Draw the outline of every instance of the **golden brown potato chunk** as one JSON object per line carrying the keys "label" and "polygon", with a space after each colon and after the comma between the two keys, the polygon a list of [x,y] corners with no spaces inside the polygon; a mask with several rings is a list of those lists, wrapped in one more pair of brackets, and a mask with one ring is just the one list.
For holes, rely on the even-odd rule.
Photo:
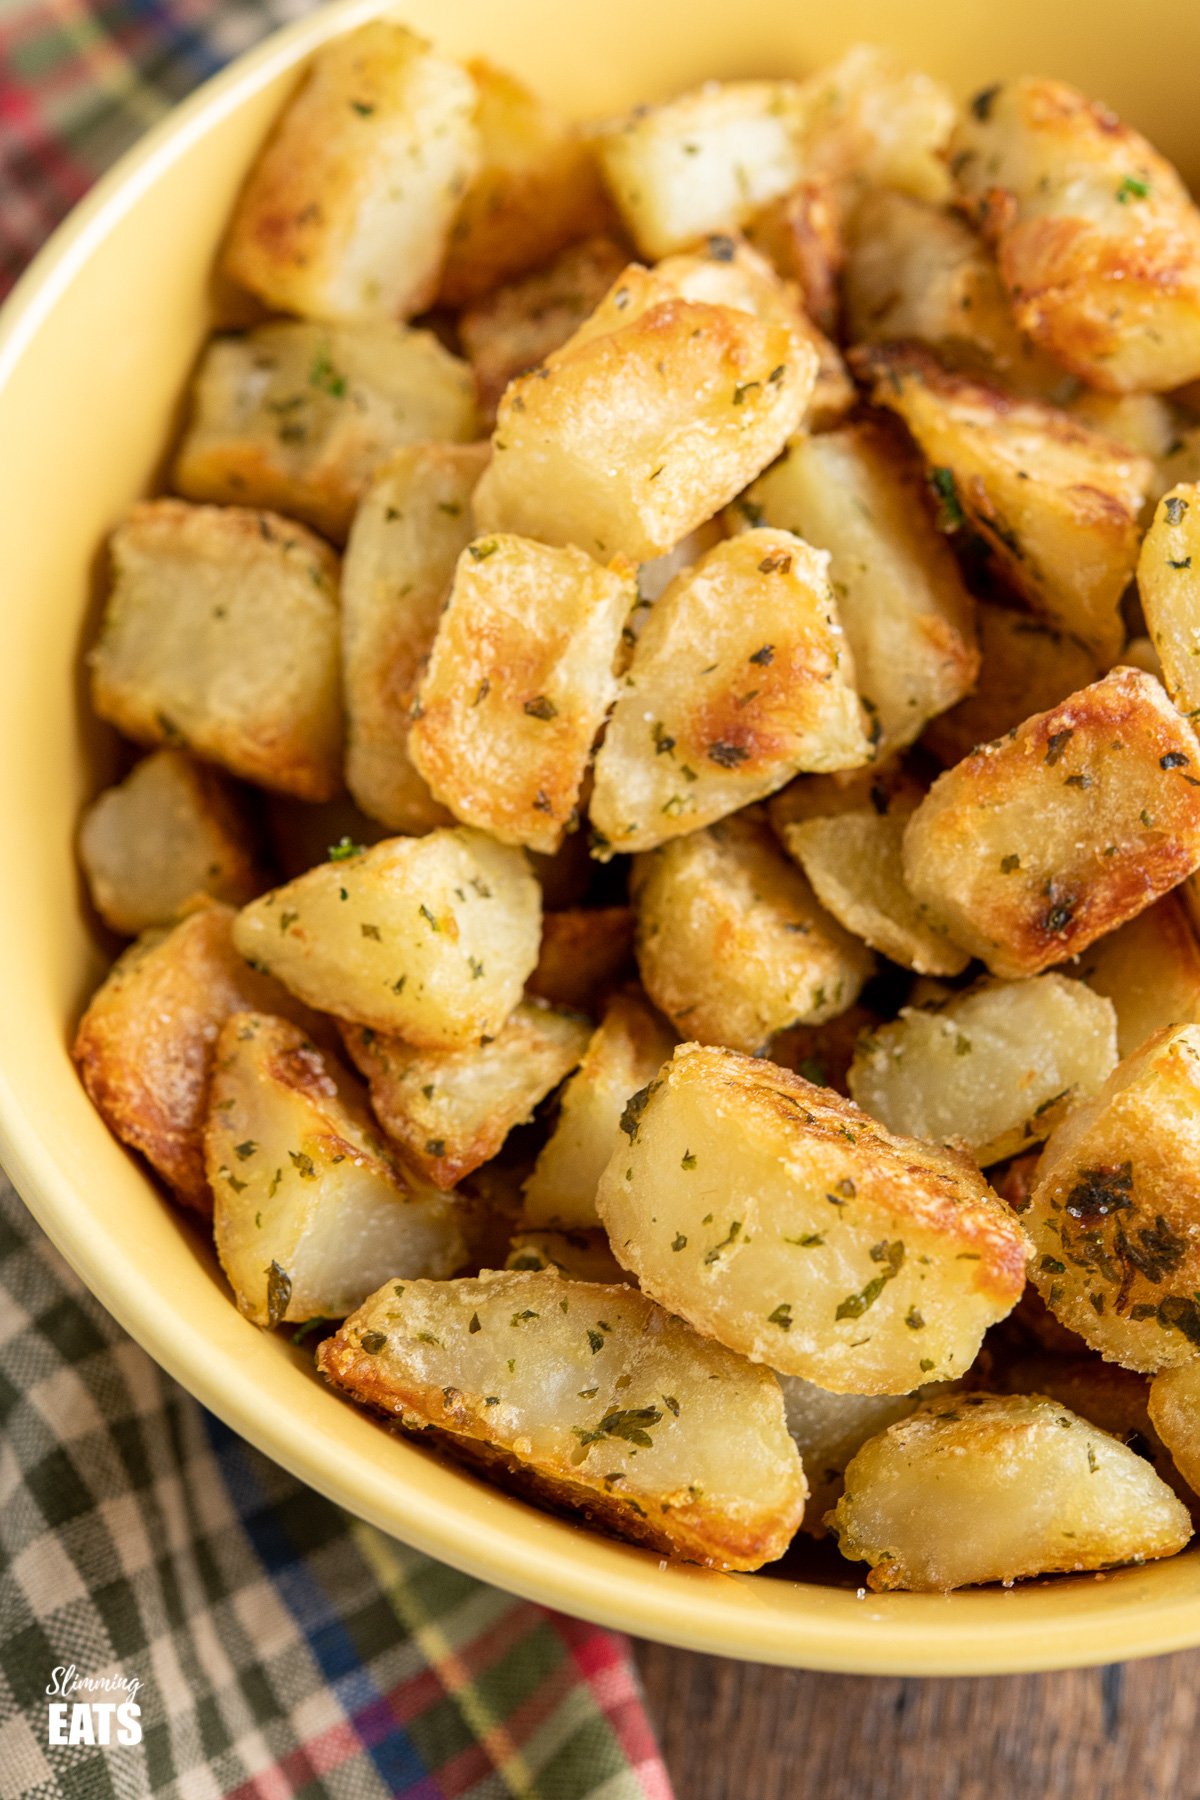
{"label": "golden brown potato chunk", "polygon": [[797,1022],[821,1023],[852,1006],[874,965],[870,952],[821,908],[804,876],[780,850],[768,828],[748,817],[735,817],[680,839],[635,861],[633,882],[639,971],[649,997],[682,1033],[697,1040],[756,1053],[778,1032]]}
{"label": "golden brown potato chunk", "polygon": [[388,1282],[320,1349],[317,1363],[329,1380],[410,1430],[432,1433],[453,1451],[538,1497],[577,1508],[595,1522],[667,1554],[725,1569],[754,1569],[782,1554],[802,1516],[807,1486],[786,1426],[778,1383],[629,1288],[571,1281],[550,1272],[517,1272],[449,1283]]}
{"label": "golden brown potato chunk", "polygon": [[931,481],[942,502],[943,522],[952,529],[968,523],[982,540],[999,574],[1039,612],[1111,661],[1125,638],[1118,606],[1137,559],[1140,511],[1153,476],[1151,464],[1052,406],[1014,396],[946,369],[919,344],[862,347],[851,355],[858,374],[873,385],[874,399],[903,417],[929,465]]}
{"label": "golden brown potato chunk", "polygon": [[1019,326],[1087,384],[1113,392],[1163,391],[1200,375],[1200,217],[1176,171],[1138,133],[1064,82],[1024,77],[983,90],[962,114],[949,148],[959,199],[992,244]]}
{"label": "golden brown potato chunk", "polygon": [[523,1231],[513,1235],[505,1267],[509,1271],[547,1270],[580,1281],[620,1284],[628,1282],[628,1276],[615,1260],[604,1231],[597,1230],[543,1230]]}
{"label": "golden brown potato chunk", "polygon": [[1200,785],[1193,767],[1200,761],[1194,735],[1171,705],[1159,682],[1139,671],[1119,668],[1051,710],[1031,717],[1005,739],[982,746],[938,779],[908,824],[903,852],[905,878],[918,901],[995,974],[1016,978],[1065,960],[1141,911],[1200,865]]}
{"label": "golden brown potato chunk", "polygon": [[921,742],[947,766],[959,762],[978,746],[1000,737],[1035,713],[1051,709],[1101,674],[1095,654],[1079,640],[1032,615],[995,604],[980,604],[975,611],[981,657],[975,691],[949,710],[929,722]]}
{"label": "golden brown potato chunk", "polygon": [[1077,1107],[1049,1138],[1023,1218],[1037,1248],[1031,1276],[1053,1312],[1106,1358],[1145,1372],[1175,1366],[1195,1356],[1200,1345],[1200,1169],[1200,1027],[1186,1026],[1160,1032],[1119,1065],[1094,1099]]}
{"label": "golden brown potato chunk", "polygon": [[726,504],[778,453],[809,407],[819,360],[788,317],[757,318],[740,307],[662,295],[666,284],[632,266],[576,335],[533,371],[511,382],[499,405],[493,460],[475,495],[481,530],[513,532],[559,545],[573,543],[600,557],[621,553],[639,561],[662,555]]}
{"label": "golden brown potato chunk", "polygon": [[645,1291],[702,1330],[752,1358],[836,1392],[905,1394],[924,1381],[955,1377],[971,1365],[987,1327],[1009,1313],[1023,1288],[1029,1244],[1020,1226],[964,1154],[891,1134],[846,1100],[760,1059],[691,1044],[681,1046],[659,1076],[628,1104],[621,1127],[628,1141],[617,1147],[599,1186],[597,1209],[619,1260],[633,1270]]}
{"label": "golden brown potato chunk", "polygon": [[417,1191],[392,1160],[369,1114],[364,1095],[332,1058],[324,1057],[295,1025],[263,1013],[237,1012],[224,1023],[218,1040],[204,1137],[205,1163],[214,1199],[214,1235],[217,1251],[241,1312],[262,1327],[345,1316],[391,1275],[440,1278],[455,1273],[467,1257],[454,1206],[440,1195]]}
{"label": "golden brown potato chunk", "polygon": [[957,112],[947,88],[924,73],[910,68],[885,49],[860,43],[801,83],[799,94],[803,164],[806,176],[831,183],[845,211],[873,188],[893,188],[936,203],[948,197],[950,185],[943,155]]}
{"label": "golden brown potato chunk", "polygon": [[1151,1560],[1177,1553],[1193,1534],[1188,1510],[1145,1461],[1127,1446],[1043,1395],[1005,1397],[970,1393],[930,1401],[865,1444],[845,1470],[845,1492],[828,1520],[847,1559],[871,1563],[868,1585],[873,1589],[945,1592],[958,1587]]}
{"label": "golden brown potato chunk", "polygon": [[1187,1362],[1157,1374],[1151,1384],[1149,1394],[1150,1417],[1181,1475],[1194,1494],[1200,1494],[1200,1360],[1193,1358]]}
{"label": "golden brown potato chunk", "polygon": [[1177,707],[1192,720],[1200,718],[1200,484],[1178,484],[1158,503],[1151,526],[1143,542],[1137,569],[1138,589],[1150,637],[1161,661],[1163,681]]}
{"label": "golden brown potato chunk", "polygon": [[373,475],[392,450],[427,438],[452,442],[471,439],[477,427],[474,390],[470,368],[444,349],[432,333],[390,324],[330,326],[298,321],[275,321],[238,336],[217,337],[209,345],[195,379],[191,420],[174,466],[174,485],[187,499],[269,507],[307,522],[338,543],[344,541],[356,508]]}
{"label": "golden brown potato chunk", "polygon": [[854,770],[830,775],[807,775],[798,778],[770,799],[766,809],[773,829],[782,843],[788,826],[814,819],[825,819],[870,809],[881,816],[896,814],[906,818],[924,796],[925,788],[899,755]]}
{"label": "golden brown potato chunk", "polygon": [[553,547],[504,534],[474,539],[461,554],[419,691],[409,735],[409,754],[432,791],[462,822],[488,831],[502,842],[552,854],[577,821],[581,788],[596,735],[617,691],[614,667],[622,626],[636,599],[635,569],[620,557],[606,568],[577,547]]}
{"label": "golden brown potato chunk", "polygon": [[448,1189],[498,1153],[510,1130],[531,1118],[534,1108],[580,1061],[589,1040],[589,1026],[585,1020],[535,1000],[522,1002],[494,1035],[458,1050],[421,1050],[392,1035],[355,1025],[343,1025],[344,1042],[352,1059],[369,1084],[373,1111],[406,1162],[439,1188]]}
{"label": "golden brown potato chunk", "polygon": [[818,1539],[829,1535],[824,1518],[842,1494],[844,1469],[865,1442],[897,1420],[907,1417],[920,1403],[918,1396],[835,1394],[795,1375],[778,1375],[783,1393],[789,1431],[799,1452],[810,1490],[801,1529],[806,1535]]}
{"label": "golden brown potato chunk", "polygon": [[845,258],[842,208],[832,179],[803,179],[785,194],[761,207],[745,223],[746,240],[771,263],[781,277],[796,284],[807,317],[825,334],[837,335],[841,305],[839,282]]}
{"label": "golden brown potato chunk", "polygon": [[412,707],[424,662],[433,641],[459,556],[474,535],[470,499],[489,454],[485,445],[424,444],[399,451],[381,471],[358,508],[347,547],[342,578],[342,646],[347,740],[345,781],[363,810],[396,830],[419,833],[450,821],[450,813],[435,801],[409,755],[408,739]]}
{"label": "golden brown potato chunk", "polygon": [[631,908],[618,906],[602,908],[573,908],[544,914],[538,962],[527,984],[529,991],[558,1005],[585,1011],[593,1010],[633,959],[634,920]]}
{"label": "golden brown potato chunk", "polygon": [[728,814],[778,788],[800,770],[833,770],[865,763],[871,754],[854,681],[854,667],[828,583],[827,559],[789,532],[760,528],[718,544],[670,583],[641,630],[596,762],[589,817],[607,852],[646,850]]}
{"label": "golden brown potato chunk", "polygon": [[1083,958],[1078,972],[1088,986],[1111,1001],[1116,1011],[1118,1051],[1122,1057],[1130,1055],[1154,1033],[1171,1025],[1200,1024],[1200,947],[1185,908],[1176,895],[1168,895],[1119,929],[1094,943]]}
{"label": "golden brown potato chunk", "polygon": [[1083,388],[1067,402],[1067,409],[1076,417],[1134,453],[1149,458],[1153,464],[1163,464],[1177,442],[1176,416],[1170,403],[1159,395],[1142,393],[1117,395]]}
{"label": "golden brown potato chunk", "polygon": [[713,82],[654,107],[639,107],[599,129],[598,149],[604,176],[639,252],[654,260],[694,244],[707,235],[738,229],[760,206],[792,189],[803,173],[798,131],[797,83],[778,81]]}
{"label": "golden brown potato chunk", "polygon": [[102,792],[84,814],[79,833],[79,853],[94,905],[106,924],[131,936],[149,927],[169,923],[203,895],[240,906],[265,885],[245,813],[235,789],[220,774],[176,750],[164,749],[140,760],[122,782]]}
{"label": "golden brown potato chunk", "polygon": [[932,1009],[904,1007],[896,1020],[864,1034],[849,1072],[850,1091],[857,1104],[893,1131],[944,1142],[962,1142],[984,1169],[1046,1138],[1073,1104],[1095,1096],[1117,1063],[1116,1018],[1112,1004],[1080,982],[1049,973],[1021,982],[985,981]]}
{"label": "golden brown potato chunk", "polygon": [[913,742],[928,720],[970,692],[980,664],[973,629],[973,605],[953,556],[934,524],[921,463],[898,432],[873,419],[792,441],[784,455],[731,509],[745,519],[785,529],[830,554],[829,576],[837,601],[837,613],[853,658],[854,678],[870,720],[872,741],[879,756]]}
{"label": "golden brown potato chunk", "polygon": [[540,893],[524,854],[470,829],[439,829],[422,838],[392,838],[363,851],[354,845],[334,847],[331,860],[255,901],[238,915],[234,930],[236,947],[254,966],[274,974],[292,991],[319,1009],[426,1048],[460,1049],[483,1035],[495,1035],[521,998],[524,981],[536,962],[540,925]]}
{"label": "golden brown potato chunk", "polygon": [[77,1029],[72,1054],[89,1097],[116,1136],[145,1155],[181,1203],[208,1215],[213,1203],[205,1175],[202,1137],[215,1043],[223,1021],[234,1012],[249,1009],[277,1012],[305,1024],[307,1015],[279,984],[249,969],[237,953],[230,937],[234,914],[226,905],[211,905],[193,913],[170,929],[149,931],[125,951],[91,999]]}
{"label": "golden brown potato chunk", "polygon": [[619,1139],[619,1123],[630,1098],[648,1083],[671,1055],[676,1039],[656,1013],[634,992],[616,994],[610,999],[599,1027],[591,1037],[578,1068],[563,1092],[557,1121],[524,1188],[524,1213],[531,1224],[589,1228],[599,1224],[595,1201],[599,1181]]}
{"label": "golden brown potato chunk", "polygon": [[790,855],[801,865],[820,902],[841,925],[881,954],[904,967],[929,975],[957,975],[967,967],[970,957],[922,912],[905,884],[901,851],[908,818],[900,811],[881,814],[871,807],[784,826],[783,841]]}
{"label": "golden brown potato chunk", "polygon": [[567,248],[543,267],[499,287],[464,309],[457,321],[463,349],[474,370],[480,409],[488,420],[493,422],[500,398],[510,381],[538,365],[563,345],[584,322],[627,264],[627,254],[611,239],[600,235]]}
{"label": "golden brown potato chunk", "polygon": [[1018,329],[993,260],[976,233],[957,215],[887,188],[870,192],[853,214],[847,236],[844,284],[848,334],[852,342],[887,343],[912,338],[931,347],[949,367],[1000,381],[1015,393],[1057,400],[1072,384],[1067,373]]}
{"label": "golden brown potato chunk", "polygon": [[431,52],[428,44],[397,21],[378,19],[333,40],[319,50],[246,180],[223,251],[223,271],[278,310],[324,320],[378,320],[412,316],[429,305],[436,295],[454,218],[480,160],[475,85],[464,68]]}
{"label": "golden brown potato chunk", "polygon": [[340,786],[342,725],[338,655],[337,557],[306,528],[273,514],[160,499],[137,504],[111,537],[113,577],[99,640],[90,653],[92,697],[97,712],[139,743],[180,745],[252,781],[314,801],[331,798]]}
{"label": "golden brown potato chunk", "polygon": [[582,134],[512,75],[479,58],[466,64],[477,90],[474,120],[480,143],[480,163],[466,190],[452,228],[438,295],[440,304],[457,308],[489,292],[501,283],[544,262],[575,241],[603,228],[612,216],[593,150]]}

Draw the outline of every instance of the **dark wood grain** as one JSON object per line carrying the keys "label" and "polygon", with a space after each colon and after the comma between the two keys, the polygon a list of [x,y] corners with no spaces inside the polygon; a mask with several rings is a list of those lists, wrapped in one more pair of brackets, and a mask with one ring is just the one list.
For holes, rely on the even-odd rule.
{"label": "dark wood grain", "polygon": [[640,1643],[637,1658],[678,1800],[1161,1800],[1200,1800],[1200,1651],[1107,1668],[1038,1676],[945,1680],[910,1680],[821,1675],[733,1662]]}

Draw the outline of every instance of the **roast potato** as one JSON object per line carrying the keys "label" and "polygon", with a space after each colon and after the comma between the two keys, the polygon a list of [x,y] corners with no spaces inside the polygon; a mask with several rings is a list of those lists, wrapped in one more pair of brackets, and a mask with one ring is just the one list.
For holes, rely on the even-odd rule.
{"label": "roast potato", "polygon": [[111,537],[113,578],[99,638],[89,655],[92,700],[97,712],[138,743],[179,745],[254,782],[313,801],[331,798],[340,786],[341,718],[338,660],[337,557],[305,527],[271,513],[161,499],[137,503]]}
{"label": "roast potato", "polygon": [[1162,665],[1162,679],[1176,706],[1194,721],[1200,714],[1200,484],[1185,483],[1175,486],[1157,505],[1152,524],[1142,544],[1137,571],[1138,589],[1149,633]]}
{"label": "roast potato", "polygon": [[937,1141],[964,1143],[984,1169],[1045,1139],[1075,1103],[1094,1097],[1117,1063],[1117,1018],[1112,1004],[1083,983],[1047,973],[1021,982],[986,980],[934,1008],[903,1007],[898,1018],[863,1035],[848,1074],[849,1089],[857,1104],[893,1131]]}
{"label": "roast potato", "polygon": [[177,750],[162,749],[140,760],[122,782],[103,791],[86,811],[79,832],[79,853],[93,903],[105,923],[131,936],[149,927],[168,924],[202,895],[240,906],[266,885],[245,811],[236,790],[218,773]]}
{"label": "roast potato", "polygon": [[843,1496],[827,1518],[845,1557],[871,1563],[867,1583],[878,1592],[900,1589],[941,1592],[970,1585],[1152,1560],[1182,1550],[1193,1533],[1188,1511],[1144,1459],[1116,1439],[1044,1395],[1010,1396],[967,1394],[932,1400],[866,1443],[847,1466]]}
{"label": "roast potato", "polygon": [[433,792],[463,823],[485,829],[502,842],[552,854],[578,818],[580,792],[595,737],[616,694],[614,662],[623,624],[636,599],[635,570],[621,557],[606,567],[574,546],[552,547],[510,534],[477,538],[461,553],[418,694],[408,739],[411,758]]}
{"label": "roast potato", "polygon": [[819,1024],[851,1007],[874,966],[870,952],[821,908],[802,872],[782,853],[766,825],[740,815],[680,839],[635,861],[633,880],[638,965],[647,994],[683,1035],[753,1053],[768,1045],[774,1034],[797,1022]]}
{"label": "roast potato", "polygon": [[[980,650],[980,665],[974,692],[929,722],[921,741],[947,767],[959,762],[975,748],[1005,734],[1034,713],[1048,710],[1091,682],[1101,673],[1096,656],[1084,643],[1035,616],[999,604],[980,604],[975,611]],[[1133,662],[1128,647],[1121,661]]]}
{"label": "roast potato", "polygon": [[817,1540],[828,1535],[825,1517],[841,1495],[845,1467],[865,1442],[896,1421],[906,1417],[920,1404],[918,1395],[860,1395],[833,1393],[795,1375],[778,1375],[783,1394],[789,1431],[799,1452],[810,1492],[800,1530]]}
{"label": "roast potato", "polygon": [[1168,895],[1117,930],[1094,943],[1083,957],[1078,973],[1096,993],[1108,997],[1116,1011],[1118,1052],[1123,1057],[1131,1055],[1153,1034],[1168,1026],[1200,1023],[1200,947],[1185,908],[1175,894]]}
{"label": "roast potato", "polygon": [[982,746],[937,780],[907,826],[903,850],[904,877],[917,900],[948,928],[954,940],[983,959],[994,974],[1016,978],[1062,962],[1141,911],[1200,865],[1200,785],[1196,737],[1155,679],[1139,671],[1120,667],[1051,710],[1033,716],[1003,740]]}
{"label": "roast potato", "polygon": [[1168,1450],[1178,1470],[1194,1494],[1200,1494],[1200,1360],[1193,1359],[1157,1374],[1149,1386],[1149,1410],[1151,1421]]}
{"label": "roast potato", "polygon": [[985,1330],[1012,1310],[1024,1284],[1029,1244],[1021,1227],[962,1153],[891,1134],[849,1102],[763,1060],[688,1043],[625,1110],[620,1141],[601,1180],[596,1206],[618,1259],[633,1271],[646,1292],[734,1350],[837,1392],[902,1395],[921,1383],[959,1376],[973,1362]]}
{"label": "roast potato", "polygon": [[406,1163],[439,1188],[447,1189],[497,1154],[510,1130],[531,1118],[534,1108],[579,1062],[590,1038],[587,1021],[534,1000],[522,1002],[496,1032],[475,1044],[452,1050],[421,1050],[395,1036],[358,1025],[343,1025],[345,1048],[368,1083],[374,1113]]}
{"label": "roast potato", "polygon": [[365,850],[353,846],[335,847],[331,860],[255,901],[238,915],[233,931],[237,948],[256,968],[272,973],[308,1004],[426,1048],[456,1049],[498,1031],[520,999],[524,981],[536,962],[540,923],[540,894],[523,852],[498,844],[480,832],[458,828],[437,830],[422,838],[394,838]]}
{"label": "roast potato", "polygon": [[419,1191],[394,1163],[370,1117],[364,1096],[332,1058],[322,1056],[303,1032],[285,1020],[261,1013],[236,1012],[227,1019],[218,1038],[204,1137],[205,1165],[214,1200],[214,1239],[240,1311],[261,1327],[345,1316],[375,1290],[386,1274],[441,1278],[461,1268],[467,1254],[453,1204],[430,1190]]}
{"label": "roast potato", "polygon": [[550,910],[544,916],[538,962],[527,983],[529,991],[560,1006],[586,1011],[594,1010],[616,980],[633,962],[634,919],[631,908],[623,906]]}
{"label": "roast potato", "polygon": [[602,1230],[547,1230],[523,1230],[513,1235],[504,1267],[511,1271],[546,1270],[579,1281],[625,1284],[629,1279],[613,1255],[606,1236]]}
{"label": "roast potato", "polygon": [[619,1137],[619,1124],[629,1100],[655,1076],[674,1048],[675,1038],[649,1006],[633,992],[614,994],[562,1096],[558,1118],[524,1187],[524,1212],[530,1223],[588,1229],[599,1225],[595,1193]]}
{"label": "roast potato", "polygon": [[803,1513],[807,1485],[786,1427],[778,1382],[627,1287],[575,1282],[549,1272],[512,1272],[450,1283],[388,1282],[318,1352],[318,1366],[331,1382],[410,1430],[432,1433],[449,1448],[538,1497],[573,1508],[624,1536],[663,1552],[723,1569],[754,1569],[782,1554]]}
{"label": "roast potato", "polygon": [[224,245],[223,272],[277,310],[329,321],[381,320],[412,316],[433,302],[462,195],[481,163],[475,84],[461,66],[434,53],[426,42],[397,21],[381,17],[333,39],[319,49],[246,180]]}

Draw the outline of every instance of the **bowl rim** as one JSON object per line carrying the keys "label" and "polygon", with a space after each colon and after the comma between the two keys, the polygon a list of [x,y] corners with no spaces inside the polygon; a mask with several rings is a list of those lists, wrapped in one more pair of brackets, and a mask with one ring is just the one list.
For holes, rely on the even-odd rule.
{"label": "bowl rim", "polygon": [[[94,1235],[47,1143],[28,1124],[8,1070],[0,1067],[0,1159],[32,1214],[99,1302],[156,1362],[226,1424],[315,1491],[418,1550],[528,1600],[652,1640],[744,1660],[864,1675],[1002,1674],[1104,1664],[1193,1647],[1200,1642],[1200,1595],[1150,1596],[1140,1607],[1092,1602],[1077,1612],[1063,1582],[988,1596],[986,1611],[955,1596],[859,1595],[862,1607],[847,1606],[847,1590],[671,1566],[653,1554],[591,1536],[588,1554],[572,1554],[582,1533],[578,1525],[515,1537],[506,1530],[507,1506],[469,1517],[441,1504],[432,1483],[412,1483],[382,1466],[373,1480],[362,1459],[341,1465],[303,1418],[255,1405],[254,1396],[191,1351],[169,1297],[146,1280],[131,1283],[104,1239]],[[0,392],[8,385],[25,349],[94,248],[170,164],[187,152],[217,120],[327,39],[387,9],[387,0],[337,0],[267,35],[173,107],[103,175],[37,253],[0,310]],[[805,1589],[803,1609],[771,1606],[769,1589]],[[1053,1594],[1056,1587],[1063,1604],[1027,1606],[1029,1596]]]}

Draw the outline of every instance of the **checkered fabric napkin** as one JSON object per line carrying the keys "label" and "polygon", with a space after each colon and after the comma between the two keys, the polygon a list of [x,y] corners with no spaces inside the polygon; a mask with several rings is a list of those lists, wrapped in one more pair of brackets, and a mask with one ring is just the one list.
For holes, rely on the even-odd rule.
{"label": "checkered fabric napkin", "polygon": [[[0,1799],[318,1800],[372,1800],[388,1795],[440,1800],[672,1800],[625,1639],[513,1599],[410,1551],[305,1489],[206,1414],[120,1331],[56,1255],[0,1175]],[[0,291],[4,290],[92,180],[181,96],[268,30],[309,9],[298,0],[0,0]],[[142,1740],[133,1746],[63,1742],[74,1699],[119,1703],[135,1698]],[[109,1685],[60,1698],[75,1677]]]}

